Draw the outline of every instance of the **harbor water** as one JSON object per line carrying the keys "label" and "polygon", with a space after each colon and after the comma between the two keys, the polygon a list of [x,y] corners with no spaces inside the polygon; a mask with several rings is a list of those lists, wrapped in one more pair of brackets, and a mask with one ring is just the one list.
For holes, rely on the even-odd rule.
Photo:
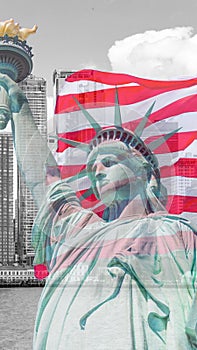
{"label": "harbor water", "polygon": [[18,288],[0,288],[0,314],[1,312],[0,321],[0,350],[32,350],[32,344],[34,325],[37,309],[38,302],[42,291],[42,287],[32,287],[22,288],[16,287]]}

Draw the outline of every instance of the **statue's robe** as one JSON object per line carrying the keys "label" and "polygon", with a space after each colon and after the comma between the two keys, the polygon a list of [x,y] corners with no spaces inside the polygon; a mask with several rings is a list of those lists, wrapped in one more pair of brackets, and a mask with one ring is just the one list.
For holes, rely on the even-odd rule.
{"label": "statue's robe", "polygon": [[47,264],[49,273],[39,304],[35,327],[34,342],[34,350],[138,350],[170,350],[183,350],[196,349],[197,345],[197,302],[195,298],[196,262],[196,247],[197,239],[196,234],[187,220],[164,213],[157,213],[142,217],[129,218],[124,220],[119,219],[106,223],[90,210],[86,210],[81,207],[75,195],[64,181],[51,185],[44,203],[35,221],[33,232],[33,240],[36,251],[35,264]]}

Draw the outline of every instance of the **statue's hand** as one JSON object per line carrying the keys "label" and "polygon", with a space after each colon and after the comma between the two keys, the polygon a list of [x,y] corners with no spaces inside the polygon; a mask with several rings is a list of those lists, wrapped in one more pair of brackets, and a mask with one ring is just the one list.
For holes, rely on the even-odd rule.
{"label": "statue's hand", "polygon": [[6,75],[0,74],[0,129],[4,129],[7,125],[12,116],[12,113],[18,113],[20,110],[22,105],[26,100],[26,98],[21,90],[15,82]]}
{"label": "statue's hand", "polygon": [[9,106],[11,113],[18,113],[20,110],[24,102],[27,102],[27,100],[24,94],[17,84],[10,78],[6,75],[0,73],[0,86],[4,88],[8,94]]}

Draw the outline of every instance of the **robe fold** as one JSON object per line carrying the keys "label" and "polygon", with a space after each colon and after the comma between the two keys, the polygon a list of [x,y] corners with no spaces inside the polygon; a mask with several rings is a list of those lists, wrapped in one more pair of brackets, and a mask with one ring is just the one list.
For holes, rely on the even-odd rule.
{"label": "robe fold", "polygon": [[196,254],[197,235],[194,228],[190,225],[189,221],[179,217],[160,212],[144,216],[122,219],[117,219],[111,222],[106,222],[91,211],[82,208],[75,194],[64,181],[51,184],[46,199],[38,214],[33,227],[33,243],[35,250],[34,265],[45,264],[49,272],[39,303],[34,336],[34,350],[163,350],[184,350],[197,349],[197,341]]}

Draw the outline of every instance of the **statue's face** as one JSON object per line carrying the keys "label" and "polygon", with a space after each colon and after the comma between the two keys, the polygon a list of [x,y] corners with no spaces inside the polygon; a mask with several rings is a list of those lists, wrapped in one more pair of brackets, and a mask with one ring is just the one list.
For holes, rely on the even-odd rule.
{"label": "statue's face", "polygon": [[144,186],[143,169],[142,163],[134,152],[131,152],[122,142],[116,141],[111,142],[105,142],[98,146],[90,155],[88,159],[88,168],[91,169],[90,177],[95,187],[102,202],[108,206],[113,202],[127,200],[132,200],[140,191],[140,186]]}

